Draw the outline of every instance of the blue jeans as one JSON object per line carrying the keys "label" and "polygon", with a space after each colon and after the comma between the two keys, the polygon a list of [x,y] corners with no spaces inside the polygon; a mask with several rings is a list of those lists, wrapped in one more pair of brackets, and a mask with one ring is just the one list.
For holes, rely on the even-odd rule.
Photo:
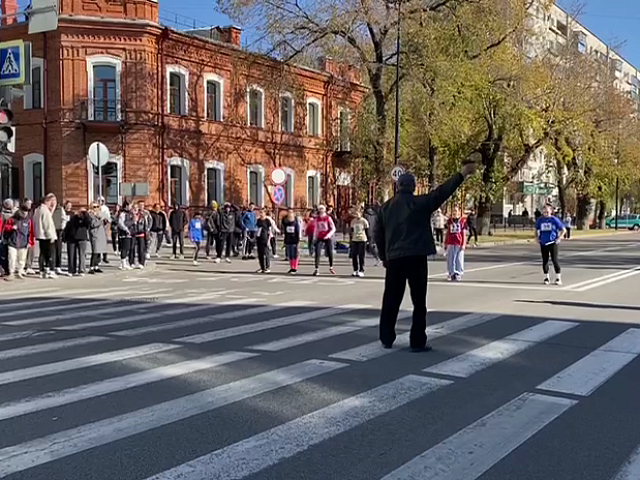
{"label": "blue jeans", "polygon": [[461,246],[449,245],[447,248],[447,267],[449,276],[457,275],[462,276],[464,272],[464,251]]}

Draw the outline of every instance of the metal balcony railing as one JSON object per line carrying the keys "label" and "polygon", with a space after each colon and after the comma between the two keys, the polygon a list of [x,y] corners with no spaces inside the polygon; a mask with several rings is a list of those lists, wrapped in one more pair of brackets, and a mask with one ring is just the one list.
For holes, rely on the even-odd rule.
{"label": "metal balcony railing", "polygon": [[92,98],[82,98],[79,103],[79,110],[78,114],[80,120],[88,122],[113,123],[119,123],[123,121],[124,117],[124,108],[122,100],[118,99]]}

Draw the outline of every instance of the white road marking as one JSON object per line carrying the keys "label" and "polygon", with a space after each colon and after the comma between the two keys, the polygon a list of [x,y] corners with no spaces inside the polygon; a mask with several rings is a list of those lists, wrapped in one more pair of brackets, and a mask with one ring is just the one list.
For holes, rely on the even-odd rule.
{"label": "white road marking", "polygon": [[[71,331],[115,325],[150,319],[154,319],[175,314],[190,313],[204,310],[215,309],[220,304],[216,303],[207,303],[190,306],[183,306],[187,305],[185,298],[181,298],[174,301],[170,301],[151,304],[145,307],[142,305],[129,306],[126,310],[144,309],[153,307],[156,308],[163,308],[169,305],[180,303],[185,304],[179,307],[135,315],[109,319],[62,326],[57,328],[60,330],[71,330]],[[210,300],[218,298],[222,293],[218,293],[208,294],[189,298],[189,303],[204,300]],[[113,310],[107,310],[100,313],[110,314]],[[96,315],[100,310],[93,312],[92,316]]]}
{"label": "white road marking", "polygon": [[322,375],[347,366],[341,363],[317,360],[310,360],[202,391],[135,411],[43,437],[17,445],[0,449],[0,477],[4,477],[84,451],[201,414],[215,409]]}
{"label": "white road marking", "polygon": [[0,351],[0,360],[46,352],[98,342],[109,340],[104,337],[82,337],[80,338],[70,339],[59,341],[35,345],[21,347],[8,350]]}
{"label": "white road marking", "polygon": [[[193,326],[221,320],[237,319],[242,317],[261,314],[279,310],[283,308],[291,308],[310,305],[315,302],[299,301],[293,301],[272,305],[268,305],[241,310],[237,310],[210,315],[203,317],[172,322],[156,325],[141,327],[114,332],[110,332],[111,335],[126,336],[132,336]],[[238,301],[224,302],[217,305],[232,305],[255,302],[258,299],[246,299],[242,302]]]}
{"label": "white road marking", "polygon": [[[94,299],[107,297],[111,297],[121,292],[130,292],[130,288],[118,287],[119,288],[102,289],[74,290],[61,292],[64,296],[53,298],[49,298],[39,299],[40,295],[31,297],[20,297],[9,302],[0,302],[0,306],[14,309],[15,307],[24,306],[39,307],[43,305],[59,302],[66,302],[84,299]],[[156,290],[156,292],[166,292],[166,288],[161,290]],[[67,303],[66,307],[75,305]],[[33,308],[27,311],[32,312]],[[40,292],[39,288],[37,291]]]}
{"label": "white road marking", "polygon": [[180,348],[180,346],[157,343],[124,349],[52,363],[16,370],[8,371],[0,373],[0,385],[8,384],[26,380],[85,368],[93,366],[116,362],[121,362],[125,360],[141,356],[159,353]]}
{"label": "white road marking", "polygon": [[[505,268],[527,264],[531,264],[532,260],[528,261],[524,261],[509,263],[503,263],[482,267],[467,269],[466,268],[465,273],[470,273],[489,270]],[[430,275],[429,278],[433,278],[444,277],[448,276],[448,272],[443,272],[436,274]]]}
{"label": "white road marking", "polygon": [[634,359],[640,354],[640,329],[629,329],[612,340],[562,371],[550,379],[540,384],[537,388],[542,390],[584,396],[588,396]]}
{"label": "white road marking", "polygon": [[36,331],[31,330],[27,331],[24,331],[16,332],[5,334],[0,335],[0,342],[13,340],[32,337],[38,333],[40,333]]}
{"label": "white road marking", "polygon": [[354,304],[350,304],[334,308],[328,308],[311,311],[284,317],[246,325],[192,335],[175,339],[177,341],[198,344],[246,334],[304,322],[310,320],[338,315],[354,310],[370,308],[368,305]]}
{"label": "white road marking", "polygon": [[[108,300],[80,305],[76,305],[77,308],[82,307],[86,309],[81,316],[95,316],[106,313],[107,314],[144,308],[158,307],[158,303],[142,303],[144,302],[134,303],[138,300],[143,300],[149,296],[140,296],[127,298],[126,301],[135,302],[133,303],[121,306],[114,306],[117,304],[112,300]],[[6,325],[16,326],[45,323],[69,319],[69,315],[66,313],[50,315],[6,322],[1,322]],[[146,295],[152,295],[156,298],[170,297],[176,295],[173,293],[161,294],[151,293]],[[71,305],[65,305],[47,309],[49,310],[70,309]],[[87,308],[93,306],[103,305],[110,304],[106,307],[97,309]],[[72,330],[75,328],[67,328],[63,328]]]}
{"label": "white road marking", "polygon": [[231,363],[256,357],[258,354],[231,351],[226,353],[213,355],[194,360],[187,361],[137,372],[59,391],[50,392],[46,394],[6,403],[0,405],[0,421],[3,420],[73,403],[168,379],[208,369],[214,369]]}
{"label": "white road marking", "polygon": [[248,347],[249,349],[263,351],[280,351],[289,348],[313,342],[324,339],[349,333],[372,327],[377,326],[379,322],[378,316],[360,320],[341,325],[334,326],[323,329],[316,330],[306,333]]}
{"label": "white road marking", "polygon": [[149,478],[148,480],[239,480],[249,476],[322,442],[343,433],[452,383],[453,382],[410,375],[346,399],[206,455]]}
{"label": "white road marking", "polygon": [[632,269],[612,278],[605,279],[598,282],[594,283],[576,289],[573,291],[584,292],[596,288],[634,276],[640,273],[640,266],[639,266]]}
{"label": "white road marking", "polygon": [[640,445],[629,457],[625,463],[619,471],[613,480],[636,480],[640,479]]}
{"label": "white road marking", "polygon": [[475,480],[518,447],[578,402],[572,400],[529,393],[525,393],[450,437],[384,477],[382,480]]}
{"label": "white road marking", "polygon": [[552,337],[577,326],[577,323],[560,321],[547,321],[540,324],[508,336],[503,339],[492,342],[484,346],[424,369],[423,372],[442,374],[457,377],[464,378],[524,351]]}
{"label": "white road marking", "polygon": [[[397,336],[393,349],[383,349],[379,341],[372,342],[367,344],[330,355],[328,356],[331,358],[363,362],[387,355],[397,351],[401,348],[409,346],[410,333],[406,332]],[[485,323],[500,316],[501,315],[478,314],[472,313],[451,320],[436,324],[427,328],[427,333],[429,341],[468,328]],[[405,312],[397,319],[410,318],[411,312]]]}
{"label": "white road marking", "polygon": [[574,284],[569,285],[563,288],[563,290],[576,290],[582,287],[587,286],[593,283],[597,283],[608,279],[617,277],[625,274],[631,271],[635,271],[637,267],[633,267],[633,268],[625,270],[617,271],[607,274],[593,278]]}

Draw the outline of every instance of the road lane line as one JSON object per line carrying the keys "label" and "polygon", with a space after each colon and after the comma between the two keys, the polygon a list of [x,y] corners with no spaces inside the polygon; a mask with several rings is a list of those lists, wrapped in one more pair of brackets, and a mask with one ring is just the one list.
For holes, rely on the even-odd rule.
{"label": "road lane line", "polygon": [[372,308],[368,305],[356,304],[350,304],[337,307],[314,310],[307,312],[246,325],[192,335],[187,336],[174,339],[176,341],[199,344],[246,334],[299,323],[320,318],[344,314],[350,311],[369,308]]}
{"label": "road lane line", "polygon": [[465,378],[524,351],[552,337],[577,326],[577,323],[560,321],[547,321],[540,324],[508,336],[502,339],[490,343],[484,346],[424,369],[423,372],[448,375],[456,377]]}
{"label": "road lane line", "polygon": [[0,478],[60,459],[81,452],[117,441],[152,429],[167,425],[272,391],[298,383],[348,366],[347,364],[318,360],[311,360],[274,370],[254,376],[131,412],[43,437],[17,445],[0,449]]}
{"label": "road lane line", "polygon": [[344,325],[338,325],[293,336],[270,342],[263,343],[248,347],[248,349],[262,351],[270,351],[274,352],[332,337],[354,332],[364,329],[377,326],[379,322],[379,316],[369,318],[350,322]]}
{"label": "road lane line", "polygon": [[361,425],[375,418],[394,410],[452,383],[444,380],[409,375],[313,412],[191,461],[151,477],[146,480],[239,480],[261,471],[320,443]]}
{"label": "road lane line", "polygon": [[94,355],[70,359],[53,363],[39,365],[22,369],[3,372],[0,373],[0,385],[3,385],[65,372],[73,371],[93,366],[116,362],[121,362],[125,360],[142,356],[160,353],[181,348],[179,345],[171,345],[159,343],[155,343],[142,346],[112,351]]}
{"label": "road lane line", "polygon": [[33,345],[0,351],[0,360],[41,353],[72,347],[109,340],[107,337],[84,337]]}
{"label": "road lane line", "polygon": [[609,284],[615,282],[640,274],[640,265],[620,275],[600,281],[594,284],[593,283],[583,287],[575,289],[574,291],[583,292]]}
{"label": "road lane line", "polygon": [[588,396],[634,359],[640,354],[640,329],[629,329],[609,342],[592,352],[553,377],[539,385],[537,389],[553,392],[569,394],[580,396]]}
{"label": "road lane line", "polygon": [[[38,300],[39,296],[27,297],[20,297],[8,302],[0,301],[0,307],[11,308],[22,306],[28,306],[37,307],[48,304],[59,302],[66,302],[84,299],[93,299],[107,297],[114,295],[120,292],[129,292],[132,290],[128,286],[108,289],[95,289],[61,292],[68,295],[64,297],[48,298]],[[169,289],[163,289],[161,290],[156,290],[153,292],[164,292]],[[32,308],[28,313],[34,310]],[[31,300],[23,300],[29,298]],[[74,296],[67,296],[70,294]]]}
{"label": "road lane line", "polygon": [[[391,353],[396,352],[401,348],[409,346],[409,341],[410,333],[406,332],[397,336],[393,349],[383,349],[379,341],[371,342],[361,346],[353,348],[329,355],[330,358],[363,362],[387,355]],[[501,315],[471,313],[457,318],[430,326],[426,329],[429,340],[437,339],[442,336],[448,335],[464,329],[482,324],[499,317]],[[407,312],[397,318],[411,318],[411,313]]]}
{"label": "road lane line", "polygon": [[635,451],[631,454],[622,467],[617,473],[613,480],[636,480],[640,479],[640,446],[638,446]]}
{"label": "road lane line", "polygon": [[[219,303],[207,303],[190,306],[183,306],[195,302],[206,300],[212,300],[227,292],[225,292],[207,294],[195,297],[182,298],[168,301],[150,304],[146,306],[142,304],[120,309],[120,311],[153,308],[160,308],[177,303],[181,303],[185,305],[174,308],[135,315],[88,322],[57,327],[58,330],[69,330],[71,331],[115,325],[137,321],[157,318],[182,313],[188,313],[210,309],[219,307]],[[106,309],[102,313],[108,314],[115,311]],[[91,316],[95,315],[98,311],[94,311]]]}
{"label": "road lane line", "polygon": [[421,454],[387,475],[381,480],[475,480],[578,402],[573,400],[531,393],[525,393]]}
{"label": "road lane line", "polygon": [[[150,308],[159,305],[156,303],[142,302],[134,303],[138,300],[145,300],[150,294],[157,298],[170,297],[176,295],[173,293],[162,294],[152,293],[145,295],[140,295],[128,298],[125,301],[134,302],[123,306],[114,306],[118,303],[112,300],[108,300],[76,306],[78,307],[85,307],[110,304],[104,308],[89,309],[81,313],[82,316],[93,316],[108,313],[113,313],[144,308]],[[63,313],[6,322],[0,322],[5,325],[18,326],[45,323],[69,319],[68,313]],[[47,310],[71,309],[69,305],[58,306]],[[73,330],[72,327],[67,329]]]}
{"label": "road lane line", "polygon": [[[489,270],[504,268],[521,265],[530,264],[533,262],[533,258],[532,260],[501,264],[492,265],[484,267],[473,268],[469,269],[465,269],[465,274],[470,273]],[[447,271],[442,273],[434,274],[429,276],[429,278],[433,278],[444,277],[448,276]],[[480,260],[479,263],[483,263]]]}
{"label": "road lane line", "polygon": [[[126,336],[133,336],[193,326],[221,320],[236,319],[242,317],[267,313],[285,308],[290,308],[306,306],[314,304],[316,302],[304,301],[293,301],[272,305],[268,305],[247,309],[220,313],[192,319],[183,320],[155,325],[140,327],[113,332],[110,332],[111,335]],[[258,299],[246,299],[220,303],[219,306],[228,305],[238,305],[255,302]]]}
{"label": "road lane line", "polygon": [[145,385],[209,369],[214,369],[232,363],[259,356],[259,354],[232,351],[221,354],[212,355],[195,360],[191,360],[141,371],[96,382],[19,400],[6,403],[0,405],[0,421],[48,409],[86,400]]}
{"label": "road lane line", "polygon": [[563,288],[563,290],[575,290],[579,291],[580,287],[588,286],[591,284],[596,283],[623,275],[634,271],[638,269],[638,267],[634,267],[629,269],[616,271],[611,273],[600,276],[583,281],[578,283],[569,285]]}

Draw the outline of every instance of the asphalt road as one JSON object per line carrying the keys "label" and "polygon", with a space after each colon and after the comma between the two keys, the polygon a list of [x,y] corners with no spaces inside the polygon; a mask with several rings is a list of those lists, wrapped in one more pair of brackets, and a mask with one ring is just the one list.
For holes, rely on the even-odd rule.
{"label": "asphalt road", "polygon": [[640,327],[640,234],[625,234],[562,243],[563,286],[543,286],[538,249],[531,244],[468,250],[465,279],[459,284],[446,283],[443,258],[432,261],[429,294],[431,353],[410,353],[406,347],[408,294],[394,350],[380,349],[376,327],[385,269],[369,267],[365,279],[352,279],[347,257],[338,256],[338,275],[330,276],[325,258],[321,276],[312,278],[309,258],[304,259],[298,277],[286,276],[287,263],[275,259],[271,275],[256,275],[257,261],[192,266],[190,261],[157,260],[147,270],[54,280],[29,280],[6,283],[0,293],[0,478],[27,480],[418,480],[610,480],[640,480]]}

